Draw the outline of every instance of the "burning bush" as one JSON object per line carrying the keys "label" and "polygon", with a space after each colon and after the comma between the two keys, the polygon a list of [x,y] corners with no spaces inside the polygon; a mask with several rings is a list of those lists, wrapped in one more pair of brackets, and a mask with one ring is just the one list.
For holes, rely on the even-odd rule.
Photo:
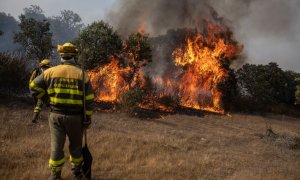
{"label": "burning bush", "polygon": [[[166,38],[163,36],[151,39],[152,55],[147,36],[143,35],[139,33],[131,35],[124,44],[123,53],[118,57],[113,58],[110,64],[95,70],[91,73],[91,79],[97,95],[97,100],[106,101],[117,102],[119,95],[129,90],[137,88],[145,89],[145,75],[149,76],[151,82],[154,87],[152,92],[147,92],[147,99],[151,101],[150,105],[140,104],[140,107],[156,109],[167,109],[162,107],[160,101],[167,97],[173,100],[174,106],[178,105],[188,108],[224,113],[224,106],[224,100],[229,105],[231,97],[235,94],[234,74],[230,68],[230,64],[239,56],[242,48],[232,37],[232,32],[223,23],[214,23],[204,20],[203,26],[203,30],[191,29],[185,29],[177,31],[168,31],[174,37],[169,41],[159,41]],[[153,61],[151,64],[151,58],[153,54]]]}
{"label": "burning bush", "polygon": [[127,80],[129,84],[130,88],[139,87],[143,86],[144,78],[143,72],[141,72],[143,67],[149,64],[152,60],[152,52],[150,46],[149,39],[148,41],[148,36],[138,33],[136,34],[131,34],[125,42],[124,45],[124,52],[125,60],[124,64],[129,68],[129,72]]}
{"label": "burning bush", "polygon": [[146,82],[145,77],[143,73],[142,68],[146,65],[151,61],[151,51],[147,36],[142,35],[138,33],[130,35],[128,39],[124,42],[123,53],[118,56],[114,55],[109,58],[110,62],[109,64],[102,66],[98,66],[89,72],[90,76],[92,85],[97,96],[95,101],[116,102],[120,102],[120,94],[121,94],[132,89],[144,87]]}

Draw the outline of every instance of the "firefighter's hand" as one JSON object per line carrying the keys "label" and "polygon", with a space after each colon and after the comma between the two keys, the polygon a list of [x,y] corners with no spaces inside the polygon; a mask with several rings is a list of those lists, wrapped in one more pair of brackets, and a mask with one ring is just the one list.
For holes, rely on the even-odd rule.
{"label": "firefighter's hand", "polygon": [[86,116],[85,120],[83,122],[83,127],[84,129],[88,129],[90,127],[91,123],[91,116]]}

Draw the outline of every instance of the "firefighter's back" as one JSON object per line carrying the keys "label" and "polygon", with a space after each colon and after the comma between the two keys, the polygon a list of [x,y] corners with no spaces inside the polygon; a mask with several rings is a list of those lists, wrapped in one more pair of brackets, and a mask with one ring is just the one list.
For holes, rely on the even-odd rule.
{"label": "firefighter's back", "polygon": [[49,96],[51,109],[54,111],[60,111],[67,114],[73,114],[77,113],[77,114],[82,112],[83,86],[82,75],[82,70],[73,64],[63,64],[49,69],[44,72],[44,79],[47,89],[47,93]]}

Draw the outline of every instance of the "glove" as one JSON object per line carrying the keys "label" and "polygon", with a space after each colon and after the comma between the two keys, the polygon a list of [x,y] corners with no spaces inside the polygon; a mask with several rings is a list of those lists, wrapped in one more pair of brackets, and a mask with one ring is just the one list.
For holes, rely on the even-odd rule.
{"label": "glove", "polygon": [[83,121],[83,127],[84,129],[88,129],[91,124],[91,116],[86,116],[86,117]]}

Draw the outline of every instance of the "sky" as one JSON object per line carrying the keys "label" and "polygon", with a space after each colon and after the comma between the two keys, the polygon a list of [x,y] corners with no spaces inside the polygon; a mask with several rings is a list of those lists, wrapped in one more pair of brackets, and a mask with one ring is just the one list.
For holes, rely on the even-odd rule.
{"label": "sky", "polygon": [[0,0],[0,12],[8,13],[16,18],[23,12],[23,8],[28,7],[31,5],[36,5],[40,6],[43,11],[44,11],[46,16],[54,16],[59,15],[61,10],[71,10],[74,12],[79,14],[85,24],[88,24],[94,21],[103,19],[105,21],[105,14],[107,14],[109,10],[115,1],[116,0]]}
{"label": "sky", "polygon": [[[241,14],[245,13],[243,16],[236,20],[236,16],[239,11],[240,7],[234,7],[231,2],[231,1],[235,4],[241,4],[245,1],[232,0],[224,0],[221,4],[219,0],[218,3],[223,5],[215,8],[220,11],[220,15],[224,16],[235,23],[234,28],[236,39],[244,44],[244,52],[249,63],[260,64],[266,64],[272,61],[278,63],[280,67],[286,70],[292,70],[300,73],[300,0],[247,0],[253,2],[245,9],[247,13],[243,12]],[[39,5],[44,11],[46,16],[55,16],[60,14],[60,11],[65,9],[74,11],[79,14],[85,24],[88,24],[97,20],[104,20],[109,23],[109,19],[107,16],[111,9],[116,9],[118,3],[126,0],[50,0],[0,0],[0,12],[8,13],[17,18],[23,12],[23,8],[28,7],[31,5]],[[229,7],[223,7],[227,4]],[[231,13],[235,10],[237,13]]]}

